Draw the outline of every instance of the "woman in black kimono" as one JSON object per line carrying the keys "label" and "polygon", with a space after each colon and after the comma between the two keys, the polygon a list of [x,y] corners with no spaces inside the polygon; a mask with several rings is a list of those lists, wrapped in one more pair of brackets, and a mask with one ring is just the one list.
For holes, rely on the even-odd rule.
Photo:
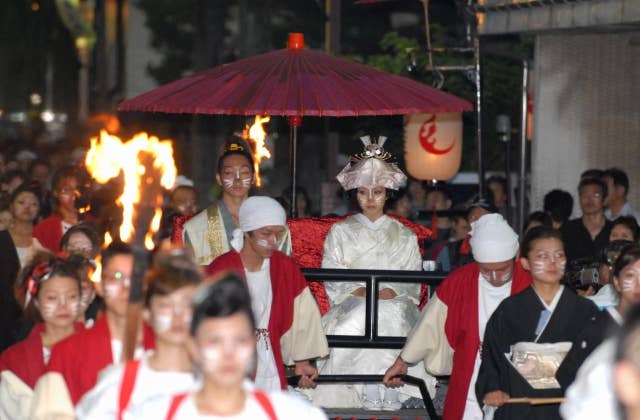
{"label": "woman in black kimono", "polygon": [[[508,398],[562,397],[565,386],[549,389],[534,389],[527,381],[511,364],[505,355],[511,352],[513,345],[520,342],[548,343],[571,342],[574,347],[581,347],[577,339],[583,336],[583,329],[592,326],[598,310],[592,302],[579,296],[561,284],[566,264],[563,241],[560,232],[547,227],[535,227],[530,230],[521,244],[520,259],[523,267],[531,273],[532,285],[520,293],[503,300],[487,323],[482,350],[482,360],[476,384],[477,399],[485,405],[485,414],[494,411],[490,407],[496,407],[494,419],[560,419],[558,408],[560,404],[531,405],[523,403],[507,403]],[[564,376],[573,377],[576,372],[570,372]],[[566,369],[563,362],[558,370]],[[572,363],[570,370],[578,369]]]}

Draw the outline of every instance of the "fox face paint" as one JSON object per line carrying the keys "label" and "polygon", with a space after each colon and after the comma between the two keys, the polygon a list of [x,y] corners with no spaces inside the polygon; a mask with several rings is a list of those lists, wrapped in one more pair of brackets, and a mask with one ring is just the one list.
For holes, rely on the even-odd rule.
{"label": "fox face paint", "polygon": [[40,300],[40,310],[41,314],[45,319],[53,317],[58,310],[66,307],[74,318],[77,316],[80,305],[80,301],[77,293],[68,293],[70,294],[51,295],[43,296]]}
{"label": "fox face paint", "polygon": [[511,280],[512,276],[512,272],[510,272],[502,274],[498,274],[496,270],[490,270],[490,271],[486,273],[482,272],[480,273],[483,279],[489,282],[495,283],[499,278],[499,281],[505,283]]}
{"label": "fox face paint", "polygon": [[621,274],[621,278],[620,285],[623,291],[632,291],[638,286],[640,286],[640,272],[633,268],[625,269]]}

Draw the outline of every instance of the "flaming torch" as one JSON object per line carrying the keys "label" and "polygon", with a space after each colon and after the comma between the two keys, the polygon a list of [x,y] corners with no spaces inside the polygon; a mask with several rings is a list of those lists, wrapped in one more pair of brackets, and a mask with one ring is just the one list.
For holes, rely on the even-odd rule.
{"label": "flaming torch", "polygon": [[236,136],[252,143],[253,147],[253,151],[252,155],[254,162],[254,171],[256,179],[256,186],[259,187],[262,185],[260,174],[260,164],[263,158],[271,159],[271,154],[269,150],[265,145],[265,141],[267,134],[262,125],[270,121],[270,117],[268,116],[263,117],[259,115],[255,116],[254,124],[250,126],[246,125],[242,133]]}
{"label": "flaming torch", "polygon": [[[142,280],[147,267],[148,251],[154,248],[153,234],[159,230],[161,218],[162,188],[170,188],[175,181],[177,171],[174,163],[172,142],[168,140],[160,140],[154,136],[150,136],[146,133],[137,133],[129,142],[124,142],[118,137],[102,130],[99,137],[91,138],[91,147],[87,154],[85,164],[92,177],[99,183],[105,183],[123,173],[124,179],[124,189],[117,201],[123,212],[122,223],[119,228],[119,236],[122,241],[131,243],[134,253],[134,263],[131,280],[125,337],[123,344],[123,360],[130,360],[133,356],[141,318],[143,285]],[[111,239],[105,236],[105,244]],[[94,273],[94,280],[100,278]]]}

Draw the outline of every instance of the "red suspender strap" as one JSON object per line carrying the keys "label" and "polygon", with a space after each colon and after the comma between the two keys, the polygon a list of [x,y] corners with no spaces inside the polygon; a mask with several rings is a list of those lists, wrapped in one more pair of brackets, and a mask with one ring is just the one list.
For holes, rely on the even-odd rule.
{"label": "red suspender strap", "polygon": [[139,368],[140,362],[136,359],[125,364],[123,376],[120,386],[118,405],[118,410],[117,419],[122,420],[122,416],[128,405],[135,385],[137,373]]}
{"label": "red suspender strap", "polygon": [[277,420],[277,416],[268,396],[264,392],[258,391],[254,391],[253,394],[254,397],[265,412],[270,420]]}
{"label": "red suspender strap", "polygon": [[178,410],[180,406],[184,400],[189,394],[185,393],[183,394],[178,394],[174,396],[171,400],[169,408],[167,413],[166,420],[172,420]]}

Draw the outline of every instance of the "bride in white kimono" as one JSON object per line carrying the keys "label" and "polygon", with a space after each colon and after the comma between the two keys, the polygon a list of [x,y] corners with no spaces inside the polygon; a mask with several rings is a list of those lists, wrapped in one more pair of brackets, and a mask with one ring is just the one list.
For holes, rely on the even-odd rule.
{"label": "bride in white kimono", "polygon": [[[322,267],[348,269],[421,270],[421,257],[416,235],[402,224],[383,213],[388,190],[396,190],[406,182],[406,176],[393,164],[386,161],[392,157],[382,149],[383,137],[378,145],[364,137],[365,152],[352,161],[337,177],[345,190],[356,190],[356,198],[361,212],[333,225],[325,240]],[[400,283],[381,283],[379,288],[378,325],[378,334],[382,336],[405,336],[417,321],[419,314],[420,284]],[[326,334],[343,335],[363,335],[365,323],[365,282],[325,282],[325,286],[332,308],[322,319]],[[314,392],[313,403],[326,407],[348,407],[361,406],[368,409],[399,409],[401,405],[397,389],[392,389],[376,384],[367,384],[363,386],[321,385]],[[319,374],[384,374],[386,367],[396,359],[400,350],[386,349],[364,349],[332,348],[328,360],[319,363]],[[435,379],[425,374],[424,367],[420,364],[410,369],[409,374],[425,379],[432,396],[435,388]],[[402,389],[406,396],[421,396],[417,388],[409,386]]]}

